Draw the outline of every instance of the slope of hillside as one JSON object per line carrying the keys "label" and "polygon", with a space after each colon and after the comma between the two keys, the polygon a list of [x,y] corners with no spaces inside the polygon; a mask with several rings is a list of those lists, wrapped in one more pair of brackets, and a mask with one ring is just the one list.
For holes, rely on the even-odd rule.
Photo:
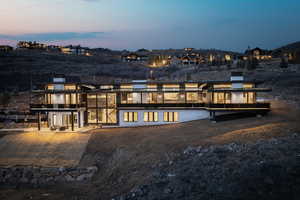
{"label": "slope of hillside", "polygon": [[82,56],[75,56],[50,53],[44,53],[32,51],[21,51],[19,52],[15,52],[3,55],[0,54],[0,91],[22,91],[30,89],[30,82],[33,81],[33,84],[47,80],[51,74],[56,73],[75,76],[79,76],[85,82],[91,82],[93,81],[102,82],[119,79],[145,79],[148,74],[149,69],[143,66],[134,64],[121,63],[119,58],[116,56],[94,56],[90,57]]}
{"label": "slope of hillside", "polygon": [[300,48],[300,41],[296,42],[295,42],[281,47],[274,50],[288,50],[292,51],[295,50],[299,50]]}

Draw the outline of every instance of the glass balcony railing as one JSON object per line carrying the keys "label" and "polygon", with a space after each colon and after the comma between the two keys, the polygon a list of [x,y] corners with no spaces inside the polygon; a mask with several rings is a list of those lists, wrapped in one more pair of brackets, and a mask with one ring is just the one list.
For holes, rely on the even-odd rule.
{"label": "glass balcony railing", "polygon": [[86,106],[83,104],[30,104],[30,108],[33,109],[72,109],[84,107]]}

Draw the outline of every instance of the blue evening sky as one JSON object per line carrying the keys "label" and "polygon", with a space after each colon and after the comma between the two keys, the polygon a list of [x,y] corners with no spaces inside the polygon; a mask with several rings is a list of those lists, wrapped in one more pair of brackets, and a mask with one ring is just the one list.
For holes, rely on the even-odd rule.
{"label": "blue evening sky", "polygon": [[0,43],[14,44],[20,40],[35,40],[52,44],[79,44],[92,47],[105,47],[115,49],[131,49],[146,48],[150,49],[191,47],[198,48],[214,48],[237,51],[243,51],[249,46],[254,47],[258,46],[269,49],[300,40],[300,0],[294,0],[7,0],[3,0],[0,7]]}

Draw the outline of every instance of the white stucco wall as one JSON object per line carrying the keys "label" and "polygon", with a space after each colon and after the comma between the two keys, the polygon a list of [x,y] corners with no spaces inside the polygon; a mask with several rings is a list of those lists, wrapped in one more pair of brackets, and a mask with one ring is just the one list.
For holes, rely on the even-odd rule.
{"label": "white stucco wall", "polygon": [[[123,127],[138,126],[158,125],[166,124],[170,124],[184,122],[202,119],[208,119],[209,117],[209,112],[205,110],[120,110],[119,113],[119,126]],[[178,112],[179,116],[179,121],[177,122],[164,122],[164,112]],[[124,114],[124,112],[137,112],[138,114],[138,121],[136,122],[124,122],[123,118]],[[158,112],[158,122],[144,122],[144,112]]]}

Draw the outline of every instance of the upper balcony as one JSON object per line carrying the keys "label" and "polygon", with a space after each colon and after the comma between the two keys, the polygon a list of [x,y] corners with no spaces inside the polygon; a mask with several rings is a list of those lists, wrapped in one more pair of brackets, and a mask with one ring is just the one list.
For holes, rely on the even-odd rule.
{"label": "upper balcony", "polygon": [[81,108],[85,107],[85,104],[30,104],[30,110],[33,111],[55,111],[60,110],[71,111],[75,111]]}
{"label": "upper balcony", "polygon": [[225,111],[223,110],[230,111],[245,111],[254,110],[252,111],[259,110],[264,110],[269,111],[271,107],[271,104],[268,102],[264,102],[260,103],[256,102],[257,103],[217,103],[209,103],[204,106],[209,110],[220,111]]}

